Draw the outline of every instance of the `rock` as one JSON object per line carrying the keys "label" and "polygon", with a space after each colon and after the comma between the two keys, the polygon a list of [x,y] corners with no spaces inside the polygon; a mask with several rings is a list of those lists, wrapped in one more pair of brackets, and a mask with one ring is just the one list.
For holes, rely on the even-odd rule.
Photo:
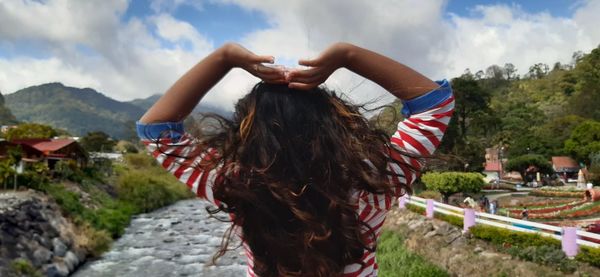
{"label": "rock", "polygon": [[473,251],[475,252],[473,253],[480,253],[484,250],[480,247],[478,246],[476,246]]}
{"label": "rock", "polygon": [[47,277],[65,277],[69,275],[69,271],[66,265],[62,262],[58,262],[50,265],[44,266],[42,269]]}
{"label": "rock", "polygon": [[35,267],[40,266],[46,263],[52,259],[53,255],[53,253],[47,249],[43,247],[40,247],[33,252],[33,258],[32,262]]}
{"label": "rock", "polygon": [[74,270],[79,263],[79,259],[73,252],[69,251],[65,254],[65,256],[63,260],[70,272]]}
{"label": "rock", "polygon": [[60,257],[64,257],[68,248],[67,247],[60,238],[54,238],[52,241],[53,247],[53,251],[55,255]]}
{"label": "rock", "polygon": [[175,241],[175,239],[173,238],[167,238],[162,241],[165,243],[171,243]]}

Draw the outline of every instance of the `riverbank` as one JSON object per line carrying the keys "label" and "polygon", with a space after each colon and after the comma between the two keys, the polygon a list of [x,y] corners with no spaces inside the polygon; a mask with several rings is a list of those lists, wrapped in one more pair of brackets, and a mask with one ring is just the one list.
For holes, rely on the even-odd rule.
{"label": "riverbank", "polygon": [[517,259],[508,254],[499,252],[494,246],[482,240],[476,239],[466,234],[462,234],[462,229],[454,226],[444,221],[436,219],[428,219],[424,216],[407,210],[395,209],[389,213],[384,226],[386,230],[392,231],[405,238],[404,244],[407,249],[416,254],[420,255],[430,262],[435,264],[447,270],[451,276],[561,276],[600,276],[600,269],[583,263],[572,261],[575,268],[570,272],[561,271],[557,268]]}
{"label": "riverbank", "polygon": [[[211,265],[212,256],[220,247],[221,239],[230,224],[210,217],[205,209],[210,203],[197,199],[180,201],[170,206],[152,212],[134,216],[129,227],[125,231],[124,235],[114,243],[110,251],[106,252],[97,260],[88,262],[75,272],[74,277],[129,276],[143,276],[147,277],[170,276],[213,276],[225,277],[244,276],[246,268],[245,258],[242,247],[229,252],[218,260],[216,265]],[[237,241],[230,246],[238,246]]]}

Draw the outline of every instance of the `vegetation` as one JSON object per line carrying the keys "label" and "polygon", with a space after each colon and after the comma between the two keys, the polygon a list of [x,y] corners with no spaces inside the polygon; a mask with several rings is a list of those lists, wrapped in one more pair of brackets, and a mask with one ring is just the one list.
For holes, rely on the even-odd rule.
{"label": "vegetation", "polygon": [[79,142],[84,149],[89,152],[112,152],[113,148],[117,143],[111,139],[109,135],[101,131],[92,131],[94,132],[89,132],[81,138]]}
{"label": "vegetation", "polygon": [[9,277],[11,276],[15,276],[15,277],[19,276],[40,277],[42,276],[42,274],[34,268],[32,264],[27,260],[25,259],[20,258],[12,261],[9,267],[11,272],[9,273]]}
{"label": "vegetation", "polygon": [[11,112],[9,108],[5,106],[5,101],[4,97],[1,92],[0,95],[0,125],[10,125],[17,124],[18,122],[15,117]]}
{"label": "vegetation", "polygon": [[135,121],[143,115],[144,109],[126,102],[120,102],[112,99],[90,88],[81,89],[65,86],[59,83],[50,83],[43,85],[28,87],[6,96],[6,102],[18,120],[45,124],[55,127],[63,128],[75,136],[82,136],[89,132],[96,131],[102,131],[115,138],[131,140],[135,139]]}
{"label": "vegetation", "polygon": [[403,238],[398,234],[391,231],[384,231],[378,241],[377,253],[376,254],[379,267],[379,274],[382,276],[449,276],[449,274],[439,267],[427,261],[423,258],[415,254],[410,253],[403,244]]}
{"label": "vegetation", "polygon": [[453,194],[459,192],[479,192],[485,183],[481,174],[477,173],[453,172],[430,172],[425,174],[421,178],[427,188],[427,189],[437,191],[442,194],[444,203],[448,203],[448,198]]}
{"label": "vegetation", "polygon": [[[571,260],[567,259],[561,249],[561,241],[553,238],[545,237],[532,233],[518,232],[486,225],[475,225],[468,230],[474,238],[485,240],[497,247],[498,251],[505,252],[517,258],[542,264],[554,267],[561,271],[570,273],[577,269],[576,264]],[[600,268],[600,249],[592,248],[584,246],[580,246],[580,253],[575,257],[577,261],[584,262]],[[463,219],[457,216],[435,213],[434,217],[461,228],[463,227]],[[425,212],[424,208],[409,204],[408,203],[407,208],[412,211],[421,214]]]}
{"label": "vegetation", "polygon": [[[534,180],[536,176],[529,175],[539,171],[541,173],[547,174],[551,174],[553,171],[552,167],[548,160],[541,155],[527,154],[526,155],[518,156],[510,159],[507,163],[505,167],[506,171],[516,171],[520,173],[523,180],[530,181]],[[536,169],[528,175],[528,171],[532,166]]]}
{"label": "vegetation", "polygon": [[[456,100],[456,109],[436,156],[443,163],[435,163],[435,159],[431,161],[436,171],[481,171],[483,167],[485,148],[492,147],[505,147],[504,158],[511,160],[517,157],[529,154],[538,154],[548,161],[551,156],[570,155],[589,166],[594,166],[589,156],[600,153],[599,145],[600,107],[600,47],[587,54],[575,53],[570,64],[556,64],[552,66],[538,63],[531,66],[527,74],[520,76],[515,74],[516,70],[513,64],[494,65],[474,73],[467,69],[463,75],[451,80]],[[401,103],[395,102],[395,114],[389,109],[382,111],[378,117],[386,130],[395,131],[395,124],[402,118],[399,114]]]}
{"label": "vegetation", "polygon": [[49,126],[43,124],[33,123],[23,123],[18,125],[14,128],[9,129],[4,137],[9,141],[15,139],[28,139],[32,138],[47,139],[60,135],[64,135],[67,134],[63,131],[56,130]]}

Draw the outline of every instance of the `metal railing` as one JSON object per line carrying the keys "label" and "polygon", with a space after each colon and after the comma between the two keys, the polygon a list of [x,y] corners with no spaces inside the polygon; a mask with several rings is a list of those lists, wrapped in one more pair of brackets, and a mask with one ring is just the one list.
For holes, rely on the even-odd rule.
{"label": "metal railing", "polygon": [[[502,216],[481,212],[475,212],[474,223],[480,224],[522,232],[535,233],[542,236],[551,237],[562,241],[565,237],[563,228],[556,226],[535,222],[523,220]],[[404,200],[400,199],[400,207],[403,203],[408,203],[417,206],[425,208],[428,217],[433,218],[433,212],[460,217],[465,220],[465,209],[458,207],[438,202],[430,199],[426,199],[415,196],[403,196]],[[593,233],[578,229],[576,231],[577,238],[575,242],[579,245],[583,245],[596,248],[600,247],[600,234]]]}

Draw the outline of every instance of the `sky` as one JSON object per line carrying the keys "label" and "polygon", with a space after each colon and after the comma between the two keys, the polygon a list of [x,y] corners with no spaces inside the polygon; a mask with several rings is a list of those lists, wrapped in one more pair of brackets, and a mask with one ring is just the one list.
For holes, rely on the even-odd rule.
{"label": "sky", "polygon": [[[391,57],[436,80],[460,76],[467,68],[474,72],[495,64],[513,63],[522,75],[531,65],[542,62],[552,65],[556,62],[569,63],[575,51],[589,52],[600,44],[595,15],[600,13],[600,0],[534,0],[512,1],[450,0],[144,0],[0,0],[0,92],[7,94],[26,87],[51,82],[61,82],[68,86],[93,88],[114,99],[125,101],[165,92],[185,71],[226,42],[236,41],[257,54],[275,56],[277,64],[295,67],[298,59],[315,57],[331,43],[346,41]],[[381,103],[393,100],[382,88],[342,68],[326,82],[326,86],[345,94],[356,103],[372,102]],[[204,98],[206,103],[228,109],[259,80],[240,69],[234,69]]]}

